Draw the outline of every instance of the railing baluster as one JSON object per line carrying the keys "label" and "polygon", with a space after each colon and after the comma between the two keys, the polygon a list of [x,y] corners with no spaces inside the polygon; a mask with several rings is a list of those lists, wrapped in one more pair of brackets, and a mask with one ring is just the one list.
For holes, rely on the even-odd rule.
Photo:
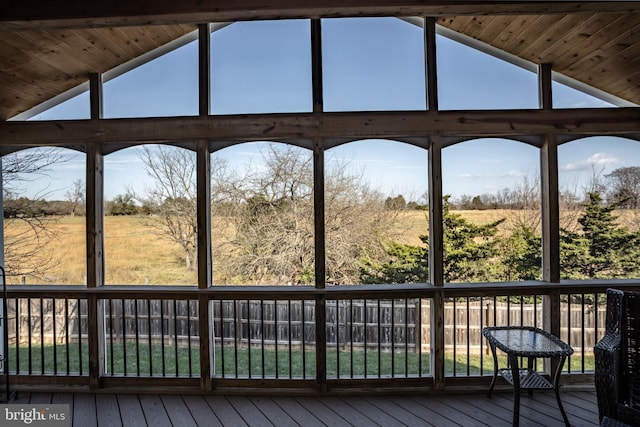
{"label": "railing baluster", "polygon": [[585,368],[585,339],[586,335],[585,326],[585,316],[586,312],[585,305],[585,296],[586,295],[582,294],[581,315],[582,320],[581,323],[581,362],[582,364],[580,372],[584,373],[585,371],[584,366]]}
{"label": "railing baluster", "polygon": [[56,300],[54,297],[52,300],[52,323],[53,345],[53,374],[56,375],[58,374],[57,367],[57,345],[56,322],[56,303],[55,305]]}
{"label": "railing baluster", "polygon": [[[220,332],[220,368],[222,371],[222,376],[224,379],[225,373],[224,346],[224,335],[225,319],[229,318],[228,312],[226,317],[224,314],[225,308],[229,305],[227,301],[219,300],[213,302],[214,305],[220,302],[220,327],[221,325]],[[215,339],[214,344],[215,346]],[[191,340],[191,338],[188,339]]]}
{"label": "railing baluster", "polygon": [[[335,334],[336,362],[336,368],[337,378],[340,378],[340,340],[339,336],[340,330],[340,324],[339,301],[335,299]],[[330,306],[330,301],[327,301],[326,309],[328,310]]]}
{"label": "railing baluster", "polygon": [[138,304],[139,300],[134,298],[134,309],[135,331],[135,339],[136,359],[137,375],[140,376],[140,357],[139,332],[139,325]]}
{"label": "railing baluster", "polygon": [[[233,308],[234,328],[234,367],[235,377],[238,378],[238,370],[239,366],[238,361],[238,343],[239,339],[241,339],[238,335],[239,330],[242,326],[237,314],[237,306],[240,301],[234,300]],[[223,370],[223,377],[227,376],[226,375],[226,371]]]}
{"label": "railing baluster", "polygon": [[302,319],[301,322],[302,344],[302,361],[303,379],[307,379],[306,368],[306,315],[305,317],[306,309],[306,301],[302,299],[301,308],[301,315]]}
{"label": "railing baluster", "polygon": [[[187,310],[187,339],[188,361],[188,367],[189,377],[193,377],[192,358],[192,345],[191,340],[192,342],[191,327],[191,306],[192,300],[186,300]],[[215,341],[214,344],[215,347]]]}
{"label": "railing baluster", "polygon": [[[479,357],[480,361],[479,364],[480,372],[480,376],[484,376],[484,361],[483,340],[482,335],[479,335],[480,339],[479,346]],[[480,312],[479,316],[480,324],[480,331],[489,324],[485,324],[485,320],[484,297],[480,296],[480,304],[479,308]],[[487,307],[487,318],[488,316],[488,305]],[[487,321],[488,323],[488,318]]]}
{"label": "railing baluster", "polygon": [[153,354],[152,347],[151,324],[151,300],[147,298],[146,302],[147,314],[148,339],[148,346],[149,364],[148,362],[149,368],[149,375],[153,377]]}
{"label": "railing baluster", "polygon": [[471,367],[470,358],[470,334],[471,336],[470,329],[470,297],[466,297],[466,344],[467,352],[466,363],[467,367],[466,372],[467,376],[470,376],[470,365]]}
{"label": "railing baluster", "polygon": [[417,314],[416,337],[416,349],[418,356],[418,376],[423,378],[423,367],[422,334],[422,326],[423,322],[422,315],[422,298],[417,298]]}
{"label": "railing baluster", "polygon": [[174,341],[174,356],[175,376],[178,377],[179,375],[179,365],[178,342],[178,323],[177,319],[178,319],[177,301],[175,298],[173,301],[173,307]]}
{"label": "railing baluster", "polygon": [[69,302],[68,298],[64,298],[65,304],[65,342],[66,364],[66,374],[69,375],[70,373],[70,357],[69,334]]}
{"label": "railing baluster", "polygon": [[248,375],[250,379],[253,375],[252,362],[252,337],[253,333],[252,326],[253,319],[252,314],[251,303],[248,299],[246,302],[247,318],[246,317],[247,332],[247,351]]}
{"label": "railing baluster", "polygon": [[164,312],[164,307],[166,300],[160,300],[160,322],[161,344],[162,370],[162,376],[165,377],[166,375],[166,353],[165,330],[164,325],[165,321]]}
{"label": "railing baluster", "polygon": [[381,302],[379,298],[377,301],[377,325],[378,329],[377,344],[377,375],[379,379],[381,372],[381,352],[382,330],[382,321]]}
{"label": "railing baluster", "polygon": [[109,339],[110,343],[109,347],[110,359],[110,374],[113,375],[115,374],[114,365],[114,344],[113,333],[114,327],[113,304],[113,300],[109,298]]}
{"label": "railing baluster", "polygon": [[15,301],[15,306],[16,320],[15,318],[16,326],[16,374],[19,374],[21,369],[20,356],[20,333],[21,321],[20,323],[21,316],[20,303],[20,299],[16,298]]}
{"label": "railing baluster", "polygon": [[264,304],[264,300],[260,300],[260,313],[261,335],[261,362],[262,378],[264,379],[266,374],[265,369],[265,321]]}
{"label": "railing baluster", "polygon": [[125,299],[120,299],[120,303],[122,314],[122,341],[123,363],[123,373],[126,377],[128,372],[127,359],[127,345],[128,343],[126,326],[127,324],[127,315],[126,310]]}
{"label": "railing baluster", "polygon": [[[395,379],[395,343],[396,339],[395,334],[395,299],[391,299],[391,357],[391,377]],[[380,377],[382,375],[379,373]]]}
{"label": "railing baluster", "polygon": [[278,300],[274,300],[274,310],[273,314],[274,318],[274,335],[275,343],[274,347],[275,353],[275,379],[279,378],[279,351],[278,336],[279,338],[278,329],[278,316],[279,312],[278,305]]}
{"label": "railing baluster", "polygon": [[44,302],[43,298],[39,298],[39,305],[40,311],[39,315],[40,321],[40,356],[41,374],[44,375],[45,373],[45,365],[46,361],[45,354],[45,349],[44,326],[45,319],[44,314]]}
{"label": "railing baluster", "polygon": [[78,342],[79,364],[79,374],[83,376],[83,359],[82,354],[83,356],[82,337],[82,330],[81,301],[87,301],[78,299],[77,301],[78,305],[77,311],[78,323]]}
{"label": "railing baluster", "polygon": [[354,378],[354,322],[353,299],[349,299],[349,318],[350,328],[349,326],[350,336],[350,378]]}
{"label": "railing baluster", "polygon": [[28,372],[30,375],[33,373],[32,358],[32,334],[31,327],[32,323],[31,308],[31,298],[28,298],[27,301],[28,305],[27,306],[28,312],[27,316],[28,320],[27,324],[28,352]]}
{"label": "railing baluster", "polygon": [[288,361],[289,366],[288,370],[289,374],[289,378],[293,378],[292,349],[292,328],[291,305],[291,300],[287,300],[287,307],[288,329],[288,354],[289,352]]}
{"label": "railing baluster", "polygon": [[364,378],[368,378],[368,363],[367,359],[368,353],[368,324],[367,319],[368,321],[367,299],[363,299],[363,324],[364,332],[363,330],[364,340],[364,353],[363,357],[364,361]]}
{"label": "railing baluster", "polygon": [[[567,294],[567,303],[565,312],[567,317],[567,339],[566,341],[569,346],[572,346],[571,321],[572,298],[572,294]],[[568,357],[565,365],[568,372],[571,372],[572,357]]]}
{"label": "railing baluster", "polygon": [[453,350],[453,376],[456,377],[457,375],[457,304],[456,299],[452,297],[453,305],[453,330],[452,334]]}

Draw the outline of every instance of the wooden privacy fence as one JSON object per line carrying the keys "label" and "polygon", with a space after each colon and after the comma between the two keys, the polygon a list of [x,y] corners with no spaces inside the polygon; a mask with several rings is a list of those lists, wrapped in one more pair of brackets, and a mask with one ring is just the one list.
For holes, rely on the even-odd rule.
{"label": "wooden privacy fence", "polygon": [[[329,300],[326,304],[326,332],[327,346],[341,346],[353,348],[375,347],[387,350],[394,348],[415,348],[418,341],[427,352],[431,344],[430,299],[395,300]],[[315,304],[313,300],[214,300],[212,304],[213,331],[216,343],[236,342],[242,345],[257,344],[265,345],[315,343]],[[115,343],[129,340],[181,342],[187,340],[198,340],[198,302],[193,300],[104,299],[104,331]],[[33,299],[9,299],[8,304],[8,323],[10,340],[22,344],[49,344],[67,339],[87,339],[87,305],[84,299]],[[543,326],[542,303],[512,304],[494,299],[476,299],[468,298],[461,301],[446,300],[444,312],[445,349],[454,349],[458,352],[476,350],[486,345],[480,333],[482,327],[496,325],[526,325]],[[563,303],[561,320],[561,337],[575,348],[589,353],[603,332],[606,314],[604,303],[588,305]]]}

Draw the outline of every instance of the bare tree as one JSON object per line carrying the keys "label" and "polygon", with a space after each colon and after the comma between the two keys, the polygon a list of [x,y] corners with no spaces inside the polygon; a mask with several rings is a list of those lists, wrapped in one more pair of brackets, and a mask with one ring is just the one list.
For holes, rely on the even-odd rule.
{"label": "bare tree", "polygon": [[227,250],[219,254],[218,264],[231,281],[261,284],[307,284],[313,282],[314,248],[313,201],[313,177],[311,156],[299,149],[292,147],[283,148],[270,143],[262,154],[262,166],[246,169],[243,175],[235,177],[235,183],[229,186],[216,179],[213,192],[219,196],[227,191],[226,200],[232,200],[233,213],[226,218],[232,226],[227,228],[232,234],[227,235],[228,241]]}
{"label": "bare tree", "polygon": [[[194,271],[197,266],[197,215],[196,154],[188,150],[167,146],[144,146],[138,155],[144,164],[147,175],[153,180],[153,185],[145,189],[144,195],[136,195],[133,190],[128,190],[131,197],[141,201],[153,214],[145,217],[144,221],[156,229],[159,235],[177,244],[181,249],[186,268]],[[211,163],[212,209],[212,228],[215,235],[230,236],[233,224],[227,219],[234,215],[237,209],[240,180],[229,172],[225,161],[214,156]],[[217,243],[213,250],[216,257],[225,251],[230,250],[229,241],[225,238],[213,240]]]}
{"label": "bare tree", "polygon": [[[313,191],[313,166],[310,152],[295,147],[270,144],[262,153],[264,166],[246,172],[235,187],[238,210],[233,217],[235,234],[231,242],[231,250],[226,252],[225,258],[221,263],[229,277],[239,281],[261,284],[312,284],[314,280],[315,233]],[[335,163],[325,171],[326,282],[331,283],[359,283],[360,259],[366,254],[372,258],[382,253],[380,237],[389,234],[395,212],[385,209],[383,196],[367,186],[360,174],[347,172],[347,164]]]}
{"label": "bare tree", "polygon": [[32,276],[38,278],[42,278],[57,265],[52,254],[47,250],[47,246],[57,235],[51,226],[57,219],[40,215],[38,206],[47,193],[47,188],[40,189],[39,193],[32,197],[20,196],[26,191],[25,186],[33,184],[38,178],[47,177],[51,171],[51,167],[65,161],[59,150],[39,148],[27,150],[3,156],[2,161],[3,195],[3,204],[5,209],[4,228],[4,251],[5,269],[10,282],[12,277],[21,277]]}
{"label": "bare tree", "polygon": [[[280,144],[267,144],[258,164],[235,171],[229,169],[227,162],[218,156],[212,156],[212,222],[213,256],[216,280],[234,283],[276,284],[310,284],[314,282],[315,246],[313,167],[311,153],[305,150]],[[361,257],[366,254],[368,258],[382,256],[381,236],[389,236],[395,213],[384,208],[384,197],[367,186],[360,175],[347,172],[347,165],[335,163],[325,174],[327,283],[355,283],[359,281]],[[171,147],[144,147],[140,154],[148,175],[154,179],[154,186],[146,189],[144,202],[153,206],[157,214],[149,217],[159,234],[173,241],[181,247],[188,268],[194,268],[196,261],[196,221],[195,153]]]}
{"label": "bare tree", "polygon": [[66,198],[70,205],[70,214],[72,217],[76,215],[78,208],[85,204],[85,192],[83,180],[79,179],[72,184],[72,188],[68,190],[65,194]]}
{"label": "bare tree", "polygon": [[146,172],[153,180],[153,186],[146,188],[143,199],[146,204],[153,207],[157,215],[146,218],[150,225],[156,228],[158,234],[177,244],[181,248],[187,269],[192,270],[196,269],[197,255],[197,205],[196,182],[196,154],[188,150],[167,146],[144,146],[138,155],[145,165]]}
{"label": "bare tree", "polygon": [[511,221],[513,227],[525,227],[534,230],[538,230],[541,225],[541,195],[539,178],[532,179],[525,176],[521,182],[514,187],[510,192],[510,203],[511,209],[510,213]]}
{"label": "bare tree", "polygon": [[640,204],[640,167],[635,166],[631,167],[626,167],[618,168],[604,176],[611,185],[608,189],[609,202],[612,203],[624,201],[621,206],[632,209],[637,209]]}

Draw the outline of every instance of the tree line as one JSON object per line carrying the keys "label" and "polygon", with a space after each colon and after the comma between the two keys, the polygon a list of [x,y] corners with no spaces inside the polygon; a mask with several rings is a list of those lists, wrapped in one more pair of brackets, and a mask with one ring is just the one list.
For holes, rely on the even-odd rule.
{"label": "tree line", "polygon": [[[313,284],[315,280],[315,237],[312,158],[306,150],[268,143],[261,152],[262,166],[235,170],[221,157],[211,156],[211,194],[213,253],[219,279],[226,283],[287,284]],[[338,160],[325,169],[324,203],[326,283],[331,284],[428,282],[428,235],[420,236],[421,245],[400,244],[403,231],[397,222],[406,210],[428,210],[425,204],[407,200],[402,196],[388,197],[369,185],[364,176]],[[481,196],[453,201],[447,196],[444,201],[444,253],[445,281],[450,282],[510,281],[541,279],[541,238],[539,232],[539,191],[537,185],[526,180],[518,188],[501,191],[491,200]],[[563,278],[604,278],[638,276],[640,271],[636,247],[640,247],[638,233],[618,224],[617,209],[634,209],[640,199],[640,167],[615,169],[581,199],[572,197],[577,227],[562,227],[561,246]],[[158,235],[181,248],[185,268],[195,269],[197,264],[197,223],[196,160],[194,152],[167,146],[143,146],[139,156],[152,183],[140,193],[129,191],[105,203],[105,213],[111,215],[137,215],[142,224],[153,227]],[[10,219],[5,228],[18,221],[31,223],[34,244],[26,249],[27,236],[8,233],[5,250],[7,265],[23,274],[42,274],[53,261],[38,260],[34,266],[25,266],[25,252],[35,261],[38,257],[38,244],[55,237],[47,223],[46,217],[84,214],[84,184],[80,181],[74,182],[63,201],[36,200],[15,196],[12,185],[20,181],[20,174],[8,175],[5,165],[5,217]],[[506,208],[522,212],[507,233],[504,229],[505,218],[483,225],[473,224],[454,211],[467,207],[467,200],[475,209]],[[58,160],[44,157],[42,168],[32,168],[29,173],[43,173]],[[35,159],[23,158],[23,168]]]}
{"label": "tree line", "polygon": [[[444,210],[444,282],[491,282],[541,280],[541,237],[534,227],[523,221],[517,222],[509,234],[500,235],[498,227],[504,222],[505,218],[482,225],[475,225],[451,210],[451,203],[445,197]],[[613,204],[604,204],[601,194],[595,192],[587,194],[588,200],[583,203],[577,221],[578,229],[561,228],[560,244],[561,274],[563,279],[595,279],[640,277],[640,232],[619,224],[615,211],[628,202],[625,198]],[[419,246],[399,243],[393,240],[385,241],[385,247],[388,258],[382,262],[366,257],[362,258],[362,272],[361,279],[363,283],[389,283],[428,282],[429,272],[429,235],[419,237],[423,244]]]}

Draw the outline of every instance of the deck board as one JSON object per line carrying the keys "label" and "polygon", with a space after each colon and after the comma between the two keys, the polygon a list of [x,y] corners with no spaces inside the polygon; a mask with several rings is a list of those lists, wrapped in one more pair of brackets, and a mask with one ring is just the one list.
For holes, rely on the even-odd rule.
{"label": "deck board", "polygon": [[[424,412],[422,416],[426,418],[431,425],[438,426],[458,426],[473,422],[467,415],[456,410],[452,411],[451,407],[432,397],[422,396],[412,396],[405,405],[410,405],[411,408],[417,408],[413,410]],[[456,402],[466,398],[461,396]],[[425,409],[420,409],[421,407]]]}
{"label": "deck board", "polygon": [[52,399],[52,393],[32,393],[30,398],[29,401],[30,404],[50,404]]}
{"label": "deck board", "polygon": [[[495,427],[504,425],[508,426],[512,424],[513,417],[512,406],[506,407],[499,404],[492,399],[486,398],[486,395],[474,395],[470,396],[466,396],[464,400],[467,401],[472,408],[472,413],[479,412],[489,413],[493,420],[492,425],[497,426]],[[451,410],[456,410],[456,405],[458,401],[452,402]]]}
{"label": "deck board", "polygon": [[117,396],[121,417],[123,427],[131,427],[144,426],[146,425],[146,421],[143,410],[137,395],[122,394]]}
{"label": "deck board", "polygon": [[[484,394],[463,394],[387,396],[373,395],[343,396],[257,396],[181,395],[50,393],[30,393],[20,392],[12,403],[58,403],[69,404],[73,427],[121,425],[125,427],[206,426],[261,427],[266,426],[347,427],[377,426],[386,427],[409,426],[475,426],[508,427],[512,423],[513,395],[507,392],[495,392],[490,399]],[[564,425],[553,392],[534,392],[533,396],[521,395],[520,427],[559,427]],[[572,427],[598,427],[596,396],[594,392],[571,392],[560,393]]]}
{"label": "deck board", "polygon": [[113,394],[99,394],[95,396],[96,410],[98,420],[101,427],[122,427],[121,415],[121,411],[119,408],[117,396]]}
{"label": "deck board", "polygon": [[318,417],[325,425],[334,427],[353,426],[328,406],[323,403],[322,399],[318,399],[313,397],[300,397],[296,400],[309,411]]}
{"label": "deck board", "polygon": [[[530,425],[543,426],[558,425],[558,423],[563,423],[559,408],[556,406],[550,407],[536,399],[537,394],[532,398],[523,393],[520,399],[520,412],[521,424],[525,418]],[[511,394],[494,394],[491,398],[505,407],[512,410],[513,406],[513,398]]]}
{"label": "deck board", "polygon": [[308,427],[318,427],[326,425],[320,421],[316,416],[301,405],[292,397],[274,397],[273,399],[298,425]]}
{"label": "deck board", "polygon": [[171,423],[160,396],[148,395],[140,395],[139,398],[142,409],[148,426],[159,427],[171,427]]}
{"label": "deck board", "polygon": [[220,421],[203,396],[193,396],[184,400],[194,420],[199,426],[221,427],[225,426]]}
{"label": "deck board", "polygon": [[401,426],[407,425],[405,423],[391,416],[381,409],[367,401],[361,398],[351,398],[346,402],[350,405],[356,408],[361,412],[365,413],[371,419],[375,420],[375,423],[390,427]]}
{"label": "deck board", "polygon": [[98,425],[95,402],[95,396],[91,394],[74,394],[72,425],[77,427],[84,426],[94,426]]}
{"label": "deck board", "polygon": [[337,397],[328,397],[322,400],[323,404],[328,407],[342,418],[349,421],[353,427],[367,427],[372,424],[373,420],[367,416],[367,412],[362,410],[358,410],[359,405],[350,405],[344,400]]}
{"label": "deck board", "polygon": [[247,424],[237,411],[225,397],[221,396],[206,396],[205,399],[212,410],[223,426],[232,426],[245,427]]}
{"label": "deck board", "polygon": [[273,425],[280,427],[281,426],[295,426],[299,424],[269,397],[257,397],[252,400],[255,405]]}
{"label": "deck board", "polygon": [[227,399],[248,425],[260,427],[271,427],[275,425],[269,421],[269,420],[256,406],[254,401],[260,398],[248,399],[238,396],[229,396]]}
{"label": "deck board", "polygon": [[397,404],[385,397],[375,396],[377,397],[367,397],[364,399],[373,405],[385,410],[384,411],[388,414],[398,420],[399,420],[408,425],[428,425],[428,419],[421,418],[408,411],[404,407]]}
{"label": "deck board", "polygon": [[178,395],[166,395],[161,397],[163,404],[173,426],[190,427],[198,427],[190,411],[182,397]]}
{"label": "deck board", "polygon": [[511,426],[513,419],[512,405],[508,409],[498,405],[492,405],[484,395],[477,396],[469,396],[465,399],[454,400],[448,399],[446,403],[449,407],[451,411],[461,411],[471,417],[479,423],[496,427],[501,426]]}

